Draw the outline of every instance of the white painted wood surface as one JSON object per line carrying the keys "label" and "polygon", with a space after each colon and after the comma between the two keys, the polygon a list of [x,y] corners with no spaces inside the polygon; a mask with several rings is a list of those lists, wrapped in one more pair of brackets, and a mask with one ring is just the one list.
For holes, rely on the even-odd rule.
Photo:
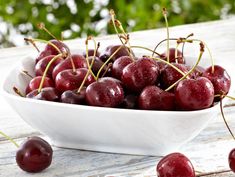
{"label": "white painted wood surface", "polygon": [[[15,153],[16,149],[13,144],[0,137],[0,176],[6,177],[10,177],[18,176],[23,177],[34,176],[41,177],[56,176],[60,177],[64,176],[68,177],[77,176],[125,176],[148,177],[156,176],[155,166],[161,157],[139,156],[115,154],[65,149],[53,147],[54,151],[54,155],[52,165],[46,170],[38,174],[29,174],[24,172],[18,168],[15,162]],[[201,132],[195,139],[181,148],[180,151],[190,158],[197,171],[200,171],[199,176],[216,177],[235,176],[229,169],[227,157],[230,150],[235,147],[235,142],[229,134],[219,114],[209,125],[206,129]],[[231,70],[235,67],[235,18],[227,20],[180,26],[171,28],[171,37],[182,37],[193,32],[195,37],[206,41],[216,59],[221,65],[229,63],[230,69],[230,75],[235,76],[235,72]],[[4,132],[13,138],[19,143],[29,136],[34,135],[44,136],[37,132],[20,119],[20,118],[7,104],[0,96],[0,130]],[[26,46],[26,47],[3,49],[0,50],[0,84],[2,84],[3,77],[14,64],[23,56],[34,50],[32,47]],[[165,29],[152,30],[136,32],[130,34],[131,40],[131,44],[136,45],[140,45],[152,48],[159,41],[165,38]],[[235,133],[235,107],[231,106],[224,109],[229,124]],[[118,38],[114,35],[96,38],[101,44],[101,49],[111,43],[119,43]],[[69,40],[67,45],[75,45],[79,48],[84,48],[84,39]],[[195,48],[187,48],[188,56],[196,55]],[[234,104],[234,101],[228,104]]]}

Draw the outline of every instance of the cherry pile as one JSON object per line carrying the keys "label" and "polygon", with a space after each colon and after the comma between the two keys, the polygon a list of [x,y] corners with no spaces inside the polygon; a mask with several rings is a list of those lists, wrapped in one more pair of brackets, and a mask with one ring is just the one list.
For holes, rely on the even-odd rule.
{"label": "cherry pile", "polygon": [[[198,110],[211,107],[218,98],[214,99],[216,95],[227,94],[231,84],[231,79],[225,69],[220,66],[216,65],[205,68],[197,66],[192,70],[192,66],[187,65],[187,58],[182,55],[182,52],[175,48],[171,48],[169,54],[169,62],[167,62],[166,52],[156,57],[146,56],[140,57],[136,57],[131,49],[124,45],[110,45],[102,52],[91,50],[82,54],[71,54],[68,47],[61,41],[53,39],[49,41],[44,50],[40,52],[38,57],[35,60],[35,65],[34,69],[35,73],[30,74],[35,75],[28,84],[25,90],[26,97],[35,99],[93,106],[134,109],[155,110]],[[177,50],[179,60],[173,55]],[[58,50],[50,46],[52,43]],[[186,74],[186,78],[182,79]]]}

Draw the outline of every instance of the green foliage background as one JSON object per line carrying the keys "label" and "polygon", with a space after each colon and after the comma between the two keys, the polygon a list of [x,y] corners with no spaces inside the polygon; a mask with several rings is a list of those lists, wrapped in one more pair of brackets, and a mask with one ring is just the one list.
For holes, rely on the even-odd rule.
{"label": "green foliage background", "polygon": [[89,35],[109,34],[114,32],[110,25],[107,25],[109,20],[108,9],[114,9],[117,15],[117,17],[128,31],[133,31],[146,29],[157,28],[164,26],[164,19],[161,12],[161,7],[167,7],[169,14],[169,23],[171,26],[188,23],[192,23],[226,18],[230,15],[235,13],[235,0],[153,0],[94,0],[96,1],[88,0],[18,0],[0,0],[0,21],[4,22],[7,27],[7,30],[2,30],[0,25],[0,47],[5,47],[14,46],[14,40],[11,40],[12,30],[23,35],[47,39],[51,38],[44,32],[38,30],[36,24],[40,22],[44,22],[47,28],[56,36],[60,36],[62,31],[66,31],[70,34],[64,37],[68,38],[72,38]]}

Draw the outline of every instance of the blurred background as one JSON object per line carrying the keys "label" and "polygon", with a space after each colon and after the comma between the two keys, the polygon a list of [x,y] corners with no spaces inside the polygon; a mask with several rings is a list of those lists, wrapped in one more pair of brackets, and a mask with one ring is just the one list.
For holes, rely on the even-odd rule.
{"label": "blurred background", "polygon": [[69,39],[79,37],[84,37],[88,35],[103,35],[115,33],[112,26],[108,24],[110,19],[109,14],[109,9],[114,9],[117,15],[117,17],[122,23],[127,32],[147,29],[158,28],[165,26],[164,19],[161,12],[162,7],[166,7],[169,13],[169,26],[207,21],[229,18],[235,14],[235,0],[92,0],[20,0],[0,0],[0,48],[25,45],[25,43],[23,39],[25,36],[37,38],[50,39],[50,36],[36,27],[39,22],[43,22],[51,33],[60,38],[62,31],[64,39]]}

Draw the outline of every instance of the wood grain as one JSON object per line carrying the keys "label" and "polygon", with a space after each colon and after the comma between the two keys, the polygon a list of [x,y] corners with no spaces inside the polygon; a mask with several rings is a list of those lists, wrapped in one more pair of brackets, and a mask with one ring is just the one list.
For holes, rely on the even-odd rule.
{"label": "wood grain", "polygon": [[[64,176],[68,177],[77,176],[121,176],[149,177],[156,176],[155,166],[161,157],[126,155],[76,150],[53,147],[54,151],[53,162],[50,168],[38,174],[29,174],[24,172],[18,168],[15,162],[15,154],[16,148],[2,137],[0,137],[0,176],[18,176],[22,177],[35,176],[39,177],[54,176]],[[235,176],[229,169],[227,159],[228,154],[231,149],[235,147],[235,142],[229,134],[219,114],[209,125],[206,129],[201,132],[194,140],[186,144],[179,150],[190,158],[196,170],[200,172],[199,176],[216,177]],[[205,40],[219,63],[229,63],[232,69],[235,67],[235,61],[233,58],[235,55],[235,18],[228,20],[218,21],[206,23],[179,26],[171,28],[171,36],[185,36],[193,31],[196,37]],[[36,131],[24,122],[20,118],[7,104],[0,95],[0,130],[12,137],[20,144],[26,137],[34,135],[39,135],[47,139],[45,136]],[[2,83],[2,79],[9,69],[22,57],[33,51],[32,47],[26,46],[26,47],[6,49],[0,50],[0,84]],[[156,43],[165,37],[165,29],[152,30],[136,32],[130,34],[131,40],[131,44],[136,45],[141,45],[153,48]],[[234,102],[230,101],[230,107],[225,107],[225,113],[230,126],[235,132],[235,111]],[[119,41],[115,35],[110,36],[98,37],[97,40],[101,42],[101,49],[111,43],[118,43]],[[75,39],[77,40],[66,41],[68,45],[84,46],[84,39]],[[196,56],[195,48],[188,47],[188,54]],[[165,48],[161,47],[160,49],[162,52]],[[234,72],[231,73],[235,76]]]}

